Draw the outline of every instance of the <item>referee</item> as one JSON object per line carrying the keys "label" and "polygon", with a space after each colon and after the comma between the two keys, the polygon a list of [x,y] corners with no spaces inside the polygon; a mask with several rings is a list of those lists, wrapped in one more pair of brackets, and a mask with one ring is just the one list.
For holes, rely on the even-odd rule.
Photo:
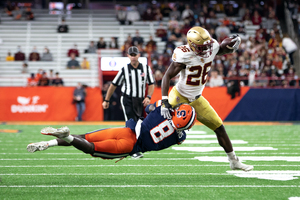
{"label": "referee", "polygon": [[[122,85],[121,91],[122,93],[120,101],[121,103],[125,118],[125,122],[131,118],[136,121],[143,116],[143,111],[146,106],[150,104],[150,100],[152,95],[154,91],[154,79],[152,75],[150,67],[141,63],[139,63],[138,59],[140,55],[138,48],[135,46],[131,46],[128,50],[128,58],[130,59],[130,63],[123,67],[121,69],[116,76],[109,87],[104,101],[102,105],[105,110],[109,107],[109,101],[112,95],[117,87]],[[146,82],[148,85],[148,93],[145,98]],[[140,153],[139,157],[143,157]]]}

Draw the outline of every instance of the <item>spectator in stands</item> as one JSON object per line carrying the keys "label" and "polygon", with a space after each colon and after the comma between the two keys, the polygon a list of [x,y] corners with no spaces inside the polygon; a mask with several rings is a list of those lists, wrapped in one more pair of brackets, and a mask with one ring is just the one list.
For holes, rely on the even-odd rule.
{"label": "spectator in stands", "polygon": [[38,68],[38,71],[36,75],[37,80],[39,81],[39,80],[42,76],[44,72],[44,70],[40,68],[39,70]]}
{"label": "spectator in stands", "polygon": [[68,25],[66,24],[65,19],[66,18],[62,18],[61,20],[61,24],[59,26],[58,24],[57,31],[59,33],[68,33],[69,31]]}
{"label": "spectator in stands", "polygon": [[254,10],[254,12],[251,21],[252,19],[252,24],[255,25],[260,25],[262,23],[262,19],[261,16],[257,10]]}
{"label": "spectator in stands", "polygon": [[172,10],[169,15],[169,19],[173,19],[177,20],[177,21],[181,19],[181,13],[178,11],[176,6],[175,5],[172,9]]}
{"label": "spectator in stands", "polygon": [[238,16],[241,20],[245,15],[247,7],[247,3],[246,2],[242,2],[242,5],[239,7],[238,12]]}
{"label": "spectator in stands", "polygon": [[79,57],[79,52],[77,48],[77,46],[78,45],[74,44],[74,47],[68,50],[68,54],[67,52],[68,57],[71,57],[71,54],[74,53],[76,57]]}
{"label": "spectator in stands", "polygon": [[168,3],[162,3],[160,9],[161,7],[161,12],[164,18],[165,17],[169,17],[172,10],[169,5]]}
{"label": "spectator in stands", "polygon": [[272,29],[274,24],[275,24],[279,21],[278,20],[276,16],[275,12],[272,8],[273,7],[269,7],[272,9],[269,10],[269,13],[266,20],[265,25],[267,27],[264,27],[268,30]]}
{"label": "spectator in stands", "polygon": [[68,61],[67,66],[68,69],[79,69],[80,68],[80,64],[79,63],[76,59],[75,53],[71,53],[71,60]]}
{"label": "spectator in stands", "polygon": [[26,73],[24,74],[28,73],[28,64],[24,62],[22,65],[22,69],[21,73],[23,74]]}
{"label": "spectator in stands", "polygon": [[226,16],[229,17],[234,17],[236,15],[236,11],[233,6],[233,4],[227,4],[224,11],[225,11]]}
{"label": "spectator in stands", "polygon": [[86,53],[96,53],[97,48],[94,43],[94,41],[90,41],[90,44],[86,50]]}
{"label": "spectator in stands", "polygon": [[47,76],[46,72],[43,72],[42,77],[39,79],[38,86],[48,86],[50,82],[49,78]]}
{"label": "spectator in stands", "polygon": [[151,7],[148,7],[144,13],[143,12],[142,19],[145,21],[153,21],[155,18],[154,12],[152,11]]}
{"label": "spectator in stands", "polygon": [[49,71],[49,75],[47,76],[49,80],[49,85],[52,85],[53,79],[55,78],[53,73],[53,69],[50,69]]}
{"label": "spectator in stands", "polygon": [[[175,28],[174,33],[176,36],[177,37],[178,37],[177,35],[180,31],[180,34],[181,38],[177,41],[182,41],[182,40],[184,36],[185,35],[186,35],[189,29],[192,28],[190,24],[190,22],[187,18],[186,20],[185,18],[184,23],[181,27],[181,28]],[[176,30],[177,29],[179,30],[179,32]]]}
{"label": "spectator in stands", "polygon": [[289,86],[296,86],[296,80],[294,79],[298,79],[298,77],[295,73],[295,69],[292,67],[290,67],[285,75],[286,76],[286,80],[287,80]]}
{"label": "spectator in stands", "polygon": [[23,12],[18,6],[16,6],[13,12],[15,17],[13,18],[16,20],[20,20],[22,18]]}
{"label": "spectator in stands", "polygon": [[160,71],[162,75],[163,74],[164,74],[166,70],[166,66],[163,65],[163,63],[162,59],[157,59],[159,60],[155,60],[152,62],[153,66],[152,68],[153,70],[154,75],[156,71]]}
{"label": "spectator in stands", "polygon": [[41,58],[41,61],[52,61],[53,60],[52,55],[50,52],[50,51],[46,46],[45,48]]}
{"label": "spectator in stands", "polygon": [[125,25],[126,23],[127,16],[127,12],[126,7],[120,6],[122,7],[118,7],[116,13],[117,20],[120,22],[120,25]]}
{"label": "spectator in stands", "polygon": [[294,60],[293,55],[297,50],[298,48],[296,43],[291,39],[287,33],[286,32],[283,36],[282,45],[285,50],[289,56],[290,62],[290,63],[293,67],[294,63]]}
{"label": "spectator in stands", "polygon": [[132,39],[132,42],[134,46],[141,45],[143,45],[144,41],[143,37],[141,37],[138,28],[135,33],[135,35]]}
{"label": "spectator in stands", "polygon": [[27,85],[28,87],[37,86],[38,82],[38,79],[36,78],[34,73],[31,73],[31,75],[28,79],[27,77]]}
{"label": "spectator in stands", "polygon": [[112,49],[119,49],[119,47],[118,42],[116,37],[111,37],[111,41],[109,43],[109,48]]}
{"label": "spectator in stands", "polygon": [[126,40],[124,44],[121,48],[121,49],[123,57],[126,57],[127,55],[128,50],[131,45],[132,44],[127,41]]}
{"label": "spectator in stands", "polygon": [[74,91],[73,96],[73,101],[76,105],[77,113],[78,113],[76,119],[74,120],[78,121],[82,121],[82,116],[85,110],[85,104],[86,90],[84,86],[79,82],[78,81],[78,85]]}
{"label": "spectator in stands", "polygon": [[124,44],[127,43],[131,45],[133,44],[132,38],[130,34],[128,34],[126,41],[125,40]]}
{"label": "spectator in stands", "polygon": [[29,56],[29,61],[39,61],[40,60],[40,56],[37,50],[36,46],[34,46],[32,51]]}
{"label": "spectator in stands", "polygon": [[258,76],[256,81],[255,82],[254,86],[261,87],[267,87],[269,82],[269,77],[268,79],[267,75],[265,71],[262,71],[260,75]]}
{"label": "spectator in stands", "polygon": [[169,36],[172,31],[176,28],[179,28],[180,27],[179,24],[178,20],[177,20],[173,18],[172,19],[168,21],[168,34],[167,32],[168,36]]}
{"label": "spectator in stands", "polygon": [[27,7],[25,11],[24,15],[27,20],[34,20],[34,14],[31,9],[31,7]]}
{"label": "spectator in stands", "polygon": [[269,86],[273,87],[280,86],[282,85],[282,81],[277,75],[275,71],[271,73],[271,76],[269,80]]}
{"label": "spectator in stands", "polygon": [[249,9],[246,9],[245,12],[245,14],[242,19],[244,26],[248,25],[252,25],[251,14]]}
{"label": "spectator in stands", "polygon": [[217,37],[219,42],[220,42],[230,35],[231,32],[229,28],[223,23],[221,23],[220,26],[217,27],[215,31],[215,33]]}
{"label": "spectator in stands", "polygon": [[156,54],[157,48],[156,41],[153,40],[153,36],[151,34],[149,37],[149,40],[145,46],[145,52],[151,55],[154,54]]}
{"label": "spectator in stands", "polygon": [[14,56],[14,60],[17,61],[24,61],[26,59],[25,56],[25,55],[22,51],[20,46],[18,46],[18,50],[16,51],[18,51]]}
{"label": "spectator in stands", "polygon": [[55,75],[54,79],[52,81],[52,85],[55,86],[63,86],[64,84],[63,80],[61,80],[63,79],[59,77],[59,72],[56,72]]}
{"label": "spectator in stands", "polygon": [[159,22],[163,20],[163,16],[159,8],[157,8],[154,10],[155,20],[157,22]]}
{"label": "spectator in stands", "polygon": [[224,85],[224,81],[222,76],[218,74],[220,73],[216,70],[212,70],[210,74],[209,82],[209,86],[212,87],[217,87],[222,86]]}
{"label": "spectator in stands", "polygon": [[236,97],[236,93],[239,97],[240,95],[240,82],[238,76],[237,76],[235,71],[231,70],[229,70],[227,76],[227,84],[226,82],[227,88],[227,93],[231,95],[231,99],[233,99]]}
{"label": "spectator in stands", "polygon": [[160,37],[162,41],[167,41],[167,31],[163,24],[164,23],[160,23],[158,28],[156,30],[156,34],[155,32],[156,37]]}
{"label": "spectator in stands", "polygon": [[193,18],[194,20],[194,14],[192,10],[190,8],[189,4],[186,4],[185,7],[186,8],[182,11],[181,15],[181,19],[183,20],[188,19],[190,22]]}
{"label": "spectator in stands", "polygon": [[172,32],[171,34],[175,36],[176,40],[177,41],[181,41],[182,36],[181,29],[179,28],[175,28]]}
{"label": "spectator in stands", "polygon": [[168,40],[165,45],[165,51],[169,50],[168,49],[172,51],[173,53],[173,49],[174,50],[176,46],[174,42],[175,40],[176,42],[176,36],[172,35],[168,38]]}
{"label": "spectator in stands", "polygon": [[11,52],[8,52],[6,57],[6,61],[14,61],[15,59],[11,54]]}
{"label": "spectator in stands", "polygon": [[13,16],[12,12],[15,8],[10,1],[7,1],[5,9],[5,11],[7,15],[12,17]]}
{"label": "spectator in stands", "polygon": [[127,20],[129,25],[131,25],[133,22],[141,20],[140,19],[140,15],[138,11],[137,10],[136,6],[131,5],[133,6],[130,7],[130,9],[127,13]]}
{"label": "spectator in stands", "polygon": [[90,69],[90,64],[86,57],[84,57],[82,62],[81,63],[81,69]]}
{"label": "spectator in stands", "polygon": [[106,42],[105,42],[103,37],[100,37],[98,42],[97,43],[97,49],[105,49],[106,47]]}

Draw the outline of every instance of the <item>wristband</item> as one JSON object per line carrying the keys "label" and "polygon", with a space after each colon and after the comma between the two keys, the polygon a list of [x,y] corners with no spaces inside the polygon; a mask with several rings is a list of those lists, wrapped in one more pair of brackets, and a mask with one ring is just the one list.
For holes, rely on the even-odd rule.
{"label": "wristband", "polygon": [[151,100],[151,96],[149,95],[147,95],[147,99],[148,97],[150,101]]}
{"label": "wristband", "polygon": [[168,99],[168,96],[162,96],[162,100],[167,99]]}
{"label": "wristband", "polygon": [[104,101],[109,103],[111,101],[107,100],[104,100]]}

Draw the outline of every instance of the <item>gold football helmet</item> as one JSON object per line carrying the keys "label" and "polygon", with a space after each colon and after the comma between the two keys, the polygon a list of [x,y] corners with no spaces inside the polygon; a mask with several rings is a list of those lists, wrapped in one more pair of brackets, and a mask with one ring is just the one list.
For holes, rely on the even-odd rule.
{"label": "gold football helmet", "polygon": [[213,49],[213,41],[208,31],[201,27],[197,26],[192,28],[187,32],[187,39],[189,46],[195,54],[204,58],[207,58],[211,56]]}

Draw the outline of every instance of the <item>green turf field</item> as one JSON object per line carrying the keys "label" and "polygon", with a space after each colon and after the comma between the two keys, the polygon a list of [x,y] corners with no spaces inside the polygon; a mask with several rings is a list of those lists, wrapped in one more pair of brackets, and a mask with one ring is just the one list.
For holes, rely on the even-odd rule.
{"label": "green turf field", "polygon": [[[227,160],[227,156],[219,146],[214,133],[204,126],[195,126],[188,134],[187,140],[181,145],[177,145],[162,151],[145,153],[143,158],[139,159],[127,158],[115,163],[116,160],[105,160],[94,158],[79,151],[72,147],[54,147],[42,152],[28,153],[26,147],[28,143],[54,139],[54,137],[41,135],[39,131],[45,126],[23,125],[0,125],[0,199],[79,199],[83,200],[90,199],[182,199],[186,200],[193,199],[209,199],[242,200],[247,199],[256,200],[260,199],[271,200],[277,199],[281,200],[288,199],[293,200],[300,199],[300,125],[283,125],[261,126],[247,125],[225,126],[237,154],[245,163],[254,165],[254,172],[231,171]],[[69,125],[72,134],[80,134],[105,127],[106,126],[78,125]],[[17,133],[11,133],[11,130],[21,130]]]}

